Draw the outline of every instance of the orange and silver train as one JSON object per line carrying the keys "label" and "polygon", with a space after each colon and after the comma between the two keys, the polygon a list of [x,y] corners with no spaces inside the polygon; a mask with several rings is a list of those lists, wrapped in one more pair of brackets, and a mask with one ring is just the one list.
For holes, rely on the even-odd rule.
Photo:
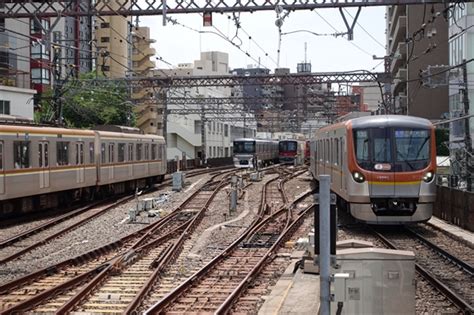
{"label": "orange and silver train", "polygon": [[10,125],[0,125],[0,218],[16,216],[29,212],[52,208],[67,204],[75,200],[89,199],[96,195],[107,195],[120,193],[161,181],[166,173],[166,144],[162,136],[140,134],[124,127],[112,126],[103,127],[104,130],[83,130],[59,128]]}
{"label": "orange and silver train", "polygon": [[370,116],[353,119],[319,129],[311,143],[311,173],[317,181],[320,175],[327,174],[331,176],[331,190],[337,195],[338,207],[346,210],[357,220],[371,224],[403,224],[428,221],[432,215],[432,209],[435,198],[436,147],[434,126],[428,120],[410,116],[385,115],[381,116]]}

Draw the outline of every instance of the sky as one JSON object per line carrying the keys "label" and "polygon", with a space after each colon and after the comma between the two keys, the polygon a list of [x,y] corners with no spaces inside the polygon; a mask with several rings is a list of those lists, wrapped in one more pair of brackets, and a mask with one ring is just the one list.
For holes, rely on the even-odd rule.
{"label": "sky", "polygon": [[[278,46],[279,42],[278,29],[275,24],[277,16],[275,11],[262,11],[253,13],[241,13],[239,19],[241,27],[236,34],[236,27],[232,14],[223,14],[213,13],[213,27],[203,27],[203,17],[198,14],[181,14],[167,15],[180,24],[174,25],[168,22],[164,27],[162,16],[140,16],[140,26],[149,26],[152,38],[156,40],[153,45],[159,57],[174,66],[180,63],[190,63],[199,58],[201,51],[220,51],[229,53],[229,65],[231,69],[247,67],[249,65],[260,65],[273,71],[278,66]],[[372,56],[382,57],[386,54],[385,15],[386,6],[362,8],[354,30],[354,41],[348,41],[347,36],[317,36],[306,31],[322,34],[332,34],[348,31],[338,9],[322,9],[311,11],[301,11],[291,12],[285,19],[281,29],[283,34],[288,32],[304,30],[304,32],[298,32],[281,36],[279,68],[290,68],[292,72],[296,72],[296,64],[305,60],[305,41],[307,45],[307,61],[312,63],[312,72],[325,72],[358,70],[383,71],[383,60],[374,60]],[[350,25],[357,11],[357,8],[348,8],[346,17]],[[157,60],[157,68],[171,68],[170,64]],[[210,33],[199,33],[195,31],[220,32],[221,36]],[[235,47],[230,41],[241,48]]]}

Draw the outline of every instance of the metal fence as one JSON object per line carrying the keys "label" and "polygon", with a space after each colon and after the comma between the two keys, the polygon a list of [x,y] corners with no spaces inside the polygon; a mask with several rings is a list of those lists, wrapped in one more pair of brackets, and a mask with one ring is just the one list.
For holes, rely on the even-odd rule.
{"label": "metal fence", "polygon": [[[202,163],[201,159],[181,160],[179,162],[179,170],[185,170],[192,169],[202,167],[215,167],[232,165],[233,161],[232,157],[226,157],[222,158],[216,158],[208,159],[206,164]],[[174,160],[170,160],[167,164],[167,174],[171,174],[177,171],[178,167],[178,162]]]}
{"label": "metal fence", "polygon": [[433,214],[438,217],[454,224],[464,229],[474,231],[474,193],[461,190],[449,187],[441,186],[437,186],[437,199],[433,210]]}

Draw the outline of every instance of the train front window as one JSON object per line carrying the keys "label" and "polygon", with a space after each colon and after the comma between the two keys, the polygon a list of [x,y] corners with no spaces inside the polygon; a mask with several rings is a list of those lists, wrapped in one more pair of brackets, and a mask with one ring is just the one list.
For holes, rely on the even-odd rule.
{"label": "train front window", "polygon": [[234,141],[234,145],[233,148],[234,154],[251,154],[255,153],[255,142],[253,141]]}
{"label": "train front window", "polygon": [[418,170],[426,167],[430,158],[430,143],[429,145],[430,134],[429,130],[417,129],[394,129],[395,147],[396,152],[395,157],[396,163],[404,166],[402,170]]}
{"label": "train front window", "polygon": [[430,136],[429,130],[415,129],[387,128],[371,128],[367,129],[358,129],[354,131],[354,138],[356,159],[359,166],[367,170],[388,171],[409,171],[424,169],[428,164],[430,156],[429,140]]}
{"label": "train front window", "polygon": [[283,141],[279,143],[279,150],[280,152],[284,151],[288,151],[295,152],[297,148],[297,145],[295,141]]}

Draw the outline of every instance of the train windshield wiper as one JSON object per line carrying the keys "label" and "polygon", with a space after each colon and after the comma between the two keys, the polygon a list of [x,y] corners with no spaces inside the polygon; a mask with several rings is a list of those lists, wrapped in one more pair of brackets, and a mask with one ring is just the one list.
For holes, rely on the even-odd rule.
{"label": "train windshield wiper", "polygon": [[415,168],[409,161],[406,156],[407,155],[404,155],[397,147],[396,149],[396,153],[399,154],[402,159],[402,162],[404,162],[412,169],[410,170],[415,170]]}

